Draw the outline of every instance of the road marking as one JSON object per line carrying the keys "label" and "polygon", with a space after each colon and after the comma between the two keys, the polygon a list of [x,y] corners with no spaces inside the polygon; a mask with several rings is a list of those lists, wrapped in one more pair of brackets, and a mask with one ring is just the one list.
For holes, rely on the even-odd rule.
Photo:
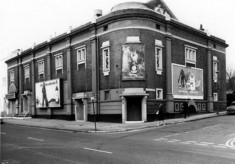
{"label": "road marking", "polygon": [[43,139],[39,139],[35,138],[27,137],[28,139],[33,140],[39,141],[43,142],[44,140]]}
{"label": "road marking", "polygon": [[209,146],[207,144],[195,143],[194,142],[195,145],[202,146]]}
{"label": "road marking", "polygon": [[154,139],[152,140],[158,141],[169,140],[165,138],[157,138],[159,139]]}
{"label": "road marking", "polygon": [[199,142],[202,144],[204,144],[211,145],[215,143],[204,142]]}
{"label": "road marking", "polygon": [[82,149],[89,150],[99,152],[108,154],[112,154],[112,152],[105,151],[101,150],[95,149],[85,147]]}
{"label": "road marking", "polygon": [[185,141],[191,143],[196,143],[196,141]]}
{"label": "road marking", "polygon": [[1,134],[5,135],[7,133],[1,132],[0,133]]}
{"label": "road marking", "polygon": [[173,140],[169,140],[165,142],[171,142],[169,143],[175,142],[177,142]]}
{"label": "road marking", "polygon": [[174,143],[176,142],[181,144],[190,145],[190,144],[192,145],[201,146],[205,146],[217,148],[221,148],[225,149],[227,148],[234,149],[235,151],[235,138],[231,139],[226,142],[226,144],[221,144],[215,145],[215,143],[205,142],[189,141],[183,141],[176,139],[175,139],[159,138],[157,139],[153,139],[156,141],[161,141],[167,143],[165,142],[170,143]]}
{"label": "road marking", "polygon": [[175,134],[164,136],[165,138],[175,136],[180,135],[180,133],[177,133]]}
{"label": "road marking", "polygon": [[218,148],[228,148],[228,147],[220,145],[213,145],[213,147]]}
{"label": "road marking", "polygon": [[185,141],[187,142],[180,142],[183,144],[190,144],[192,143]]}
{"label": "road marking", "polygon": [[175,142],[180,142],[180,140],[176,139],[171,139],[165,142],[169,142],[172,143]]}
{"label": "road marking", "polygon": [[235,149],[235,138],[231,138],[233,139],[229,139],[226,143],[226,146],[231,147],[229,148]]}

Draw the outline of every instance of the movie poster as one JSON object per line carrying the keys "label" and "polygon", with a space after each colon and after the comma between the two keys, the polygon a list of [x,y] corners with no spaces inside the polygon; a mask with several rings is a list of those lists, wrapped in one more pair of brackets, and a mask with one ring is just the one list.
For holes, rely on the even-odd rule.
{"label": "movie poster", "polygon": [[172,64],[172,76],[173,84],[172,82],[173,88],[172,87],[174,99],[175,98],[184,99],[189,99],[187,98],[194,99],[203,99],[203,70],[201,69],[189,67],[187,67],[183,65]]}
{"label": "movie poster", "polygon": [[61,92],[60,83],[60,79],[55,79],[53,80],[52,80],[36,83],[35,89],[36,91],[36,108],[52,108],[61,107],[61,97],[60,90]]}
{"label": "movie poster", "polygon": [[128,44],[122,46],[122,80],[141,80],[145,79],[145,62],[144,58],[145,52],[145,46],[140,44]]}

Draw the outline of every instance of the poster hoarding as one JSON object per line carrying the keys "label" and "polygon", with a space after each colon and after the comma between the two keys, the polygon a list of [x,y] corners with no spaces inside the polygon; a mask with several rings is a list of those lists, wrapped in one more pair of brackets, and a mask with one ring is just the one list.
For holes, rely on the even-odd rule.
{"label": "poster hoarding", "polygon": [[203,99],[204,94],[203,89],[203,70],[201,69],[191,67],[187,67],[183,65],[172,64],[172,80],[173,80],[172,84],[173,96],[174,98],[185,99]]}
{"label": "poster hoarding", "polygon": [[35,85],[36,95],[36,108],[54,108],[61,107],[61,90],[60,79],[53,79],[55,80],[50,80],[36,83]]}
{"label": "poster hoarding", "polygon": [[122,80],[141,80],[145,79],[145,58],[144,60],[145,52],[145,46],[140,44],[127,44],[122,46]]}

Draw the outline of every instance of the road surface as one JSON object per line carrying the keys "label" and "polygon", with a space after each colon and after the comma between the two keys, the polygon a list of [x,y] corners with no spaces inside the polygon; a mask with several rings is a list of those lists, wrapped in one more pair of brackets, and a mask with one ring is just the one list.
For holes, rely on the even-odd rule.
{"label": "road surface", "polygon": [[235,115],[217,117],[162,127],[133,131],[135,132],[123,132],[110,134],[104,133],[78,133],[30,127],[12,125],[8,124],[3,124],[1,130],[1,164],[16,164],[20,163],[25,164],[67,164],[86,163],[105,164],[114,163],[141,164],[146,163],[150,164],[154,163],[190,164],[210,163],[217,164],[235,164]]}

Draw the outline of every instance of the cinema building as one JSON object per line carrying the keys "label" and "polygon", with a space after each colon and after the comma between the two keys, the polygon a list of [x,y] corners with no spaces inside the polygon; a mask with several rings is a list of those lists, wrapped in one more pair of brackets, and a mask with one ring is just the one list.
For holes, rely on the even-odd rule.
{"label": "cinema building", "polygon": [[182,23],[177,18],[162,0],[153,0],[146,3],[130,2],[119,4],[113,7],[108,15],[102,15],[102,10],[96,10],[94,20],[74,29],[70,28],[67,32],[32,47],[23,51],[18,50],[17,55],[7,60],[8,70],[8,93],[6,97],[8,101],[9,111],[15,114],[29,114],[33,117],[87,121],[93,120],[94,111],[100,121],[123,122],[121,123],[136,121],[141,122],[152,121],[160,103],[164,105],[167,115],[174,116],[182,112],[182,103],[190,98],[189,104],[197,113],[212,112],[218,109],[223,111],[226,106],[226,64],[225,57],[228,44],[223,40],[210,34],[202,28],[196,29]]}

